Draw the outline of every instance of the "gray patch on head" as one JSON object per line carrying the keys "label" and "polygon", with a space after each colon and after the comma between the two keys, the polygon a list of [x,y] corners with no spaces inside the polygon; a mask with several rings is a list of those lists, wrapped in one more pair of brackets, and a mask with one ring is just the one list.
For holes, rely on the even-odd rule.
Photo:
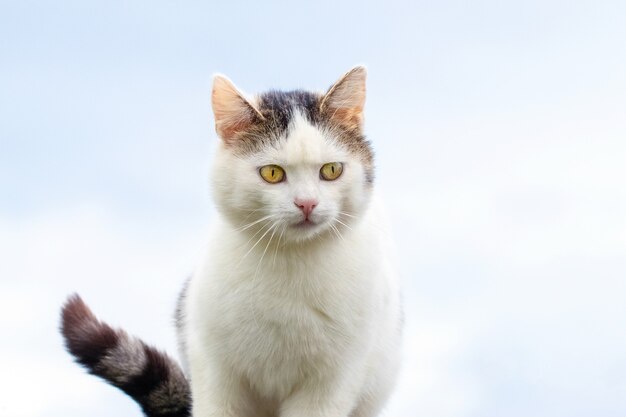
{"label": "gray patch on head", "polygon": [[272,90],[258,96],[256,100],[257,107],[264,119],[256,118],[252,126],[240,135],[234,143],[234,151],[242,156],[257,153],[268,147],[277,145],[280,141],[288,136],[290,126],[295,114],[301,114],[313,125],[326,132],[330,138],[334,138],[339,144],[355,155],[362,161],[365,168],[366,183],[372,184],[374,180],[374,155],[370,143],[366,138],[360,128],[348,128],[332,121],[332,115],[327,111],[320,111],[321,95],[301,90],[287,91],[287,92]]}
{"label": "gray patch on head", "polygon": [[110,350],[104,355],[95,368],[103,374],[107,378],[118,384],[125,384],[132,378],[140,374],[144,370],[147,360],[142,343],[137,339],[128,336],[125,334],[120,337],[119,342],[116,347]]}
{"label": "gray patch on head", "polygon": [[274,146],[283,138],[287,136],[290,125],[295,114],[300,113],[313,124],[319,124],[319,105],[321,97],[316,94],[300,90],[285,92],[272,90],[258,96],[255,101],[258,109],[264,119],[256,118],[254,122],[245,132],[241,132],[235,143],[235,151],[243,155],[256,153],[269,146]]}

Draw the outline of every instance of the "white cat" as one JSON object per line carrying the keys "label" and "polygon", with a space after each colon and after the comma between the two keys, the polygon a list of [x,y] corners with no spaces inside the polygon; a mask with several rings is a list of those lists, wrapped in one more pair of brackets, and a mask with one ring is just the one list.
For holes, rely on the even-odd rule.
{"label": "white cat", "polygon": [[206,261],[191,280],[184,309],[186,352],[190,367],[194,417],[274,415],[285,417],[376,416],[390,393],[398,369],[401,317],[399,293],[379,202],[374,195],[372,153],[361,132],[365,94],[366,69],[358,66],[346,74],[324,96],[304,92],[270,93],[247,99],[223,76],[215,76],[212,99],[217,129],[222,140],[213,167],[212,186],[221,217],[213,229]]}
{"label": "white cat", "polygon": [[[393,254],[380,204],[375,195],[373,153],[362,132],[366,76],[363,66],[350,70],[324,94],[300,91],[282,92],[274,91],[247,98],[225,76],[214,77],[212,102],[217,132],[221,141],[212,169],[211,184],[220,216],[212,227],[206,259],[183,292],[178,313],[179,337],[189,371],[193,417],[366,417],[378,415],[393,387],[399,365],[402,318],[398,284],[392,262]],[[138,341],[124,334],[112,349],[117,349],[116,358],[137,356]],[[150,357],[134,367],[139,370],[151,365]],[[80,356],[69,342],[68,347],[80,360]]]}

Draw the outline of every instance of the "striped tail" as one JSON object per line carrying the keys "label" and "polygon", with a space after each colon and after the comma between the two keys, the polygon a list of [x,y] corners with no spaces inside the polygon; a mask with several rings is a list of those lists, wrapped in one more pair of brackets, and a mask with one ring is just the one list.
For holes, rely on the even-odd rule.
{"label": "striped tail", "polygon": [[92,374],[100,377],[120,389],[138,402],[147,417],[189,417],[191,413],[191,398],[189,384],[179,366],[172,358],[119,329],[115,329],[97,319],[88,307],[78,295],[74,294],[67,301],[62,309],[61,331],[64,337],[67,350],[74,356],[76,361],[82,365]]}

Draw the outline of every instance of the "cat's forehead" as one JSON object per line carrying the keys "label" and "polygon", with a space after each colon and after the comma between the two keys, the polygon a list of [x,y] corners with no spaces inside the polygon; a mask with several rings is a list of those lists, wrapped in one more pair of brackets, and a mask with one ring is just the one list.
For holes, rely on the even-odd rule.
{"label": "cat's forehead", "polygon": [[333,156],[333,160],[342,155],[331,155],[332,151],[348,153],[362,162],[365,168],[368,182],[373,181],[373,153],[369,143],[359,129],[347,129],[331,121],[329,115],[321,111],[322,94],[302,90],[286,91],[272,90],[255,96],[252,101],[263,118],[258,118],[254,124],[237,139],[236,153],[251,155],[272,153],[276,150],[282,149],[289,155],[289,159],[314,162],[332,162],[325,160]]}
{"label": "cat's forehead", "polygon": [[294,112],[288,128],[283,139],[272,148],[270,153],[283,163],[290,165],[305,164],[314,164],[325,163],[331,161],[344,161],[349,157],[348,153],[335,142],[328,140],[324,131],[320,130],[320,126],[312,123],[306,116],[299,112]]}
{"label": "cat's forehead", "polygon": [[255,117],[255,122],[244,131],[240,132],[239,136],[233,144],[233,149],[237,154],[250,155],[267,152],[269,148],[273,147],[286,138],[296,115],[300,115],[312,124],[317,125],[321,123],[319,108],[321,97],[317,94],[301,90],[287,91],[280,91],[272,90],[258,95],[250,99],[262,117]]}

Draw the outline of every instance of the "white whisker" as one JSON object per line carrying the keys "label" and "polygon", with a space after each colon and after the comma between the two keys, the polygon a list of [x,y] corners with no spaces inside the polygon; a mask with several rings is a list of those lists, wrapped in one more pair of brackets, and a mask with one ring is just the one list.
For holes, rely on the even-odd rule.
{"label": "white whisker", "polygon": [[273,223],[270,228],[267,229],[267,230],[246,253],[242,258],[242,260],[246,258],[250,253],[258,244],[274,227],[275,225],[275,223]]}
{"label": "white whisker", "polygon": [[267,251],[276,232],[278,228],[276,223],[275,222],[272,226],[273,231],[264,250],[255,270],[253,281],[255,280],[262,262]]}
{"label": "white whisker", "polygon": [[243,231],[263,221],[277,216],[277,214],[272,214],[263,217],[248,224],[233,230],[237,231]]}
{"label": "white whisker", "polygon": [[341,215],[342,215],[353,218],[357,218],[358,217],[351,214],[341,211],[337,212]]}
{"label": "white whisker", "polygon": [[269,225],[272,223],[269,221],[268,221],[255,232],[248,240],[245,244],[244,246],[246,246],[260,233]]}
{"label": "white whisker", "polygon": [[334,233],[340,238],[344,241],[345,241],[343,237],[335,225],[331,223],[330,226]]}
{"label": "white whisker", "polygon": [[240,225],[234,230],[237,230],[239,227],[243,227],[243,223],[245,223],[247,219],[255,213],[263,209],[261,208],[259,208],[254,210],[240,209],[241,211],[245,211],[249,212],[246,216],[242,221]]}
{"label": "white whisker", "polygon": [[[244,245],[245,246],[246,246],[260,233],[269,225],[271,225],[271,222],[267,221],[269,222],[266,223],[261,227],[259,229],[254,235],[252,235]],[[254,247],[254,246],[246,253],[247,254],[243,257],[232,267],[231,272],[232,272],[236,271],[243,261],[245,257],[246,256],[247,256]],[[263,236],[262,235],[259,239],[259,240],[263,238]],[[256,245],[259,241],[258,241],[254,244]],[[271,230],[271,228],[267,230]]]}
{"label": "white whisker", "polygon": [[339,219],[335,219],[335,221],[339,223],[345,227],[350,230],[352,230],[352,228],[340,220]]}
{"label": "white whisker", "polygon": [[272,266],[276,265],[275,264],[276,258],[280,245],[282,238],[287,226],[285,225],[284,224],[281,232],[282,233],[280,233],[278,241],[276,245],[275,252],[272,263]]}

